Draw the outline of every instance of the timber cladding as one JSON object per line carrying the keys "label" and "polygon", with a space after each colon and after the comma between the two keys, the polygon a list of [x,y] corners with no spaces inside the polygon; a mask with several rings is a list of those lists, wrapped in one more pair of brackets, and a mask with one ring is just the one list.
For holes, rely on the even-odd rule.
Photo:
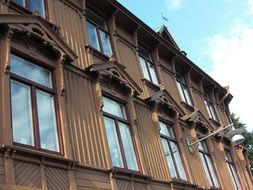
{"label": "timber cladding", "polygon": [[[249,165],[243,146],[233,147],[226,139],[216,136],[206,141],[207,148],[205,153],[211,161],[203,165],[198,145],[193,145],[193,152],[189,151],[186,140],[193,141],[214,131],[230,123],[228,104],[232,98],[231,94],[190,61],[177,46],[166,27],[162,27],[158,33],[146,25],[115,0],[63,0],[19,1],[5,0],[0,2],[0,169],[0,190],[166,190],[205,190],[209,189],[222,190],[253,190],[252,176],[249,172]],[[27,67],[20,68],[21,73],[13,73],[11,56],[15,55],[35,66],[25,74]],[[210,118],[204,96],[206,92],[211,97],[209,103],[218,118]],[[17,141],[13,135],[16,129],[13,125],[16,114],[21,128],[16,134],[23,137]],[[44,109],[38,109],[39,91],[51,94],[39,105]],[[20,119],[30,106],[31,121],[25,122]],[[28,103],[16,113],[13,108],[19,107],[18,102]],[[41,141],[48,138],[59,144],[59,149],[53,149],[51,140]],[[208,179],[207,175],[217,179],[216,188]],[[12,87],[13,79],[19,85],[20,93]],[[45,3],[39,8],[33,10],[32,3]],[[45,86],[38,76],[52,82]],[[227,162],[224,147],[231,155],[231,159]],[[40,71],[30,78],[26,77],[40,67]],[[40,16],[41,7],[45,8],[45,18]],[[35,144],[26,142],[28,137],[35,140]],[[227,163],[234,167],[234,171],[229,170]],[[52,100],[50,106],[46,107],[48,99]],[[45,121],[50,121],[56,125],[47,125]],[[29,96],[30,92],[32,99],[30,104]],[[14,98],[18,99],[14,105]],[[26,131],[28,124],[30,130]],[[17,65],[23,62],[17,61]],[[198,130],[204,132],[198,134]]]}

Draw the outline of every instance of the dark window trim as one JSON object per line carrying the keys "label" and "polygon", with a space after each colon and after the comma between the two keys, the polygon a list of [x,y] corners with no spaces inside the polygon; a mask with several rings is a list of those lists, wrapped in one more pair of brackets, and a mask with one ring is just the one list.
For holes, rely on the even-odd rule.
{"label": "dark window trim", "polygon": [[[12,3],[17,7],[20,9],[25,9],[25,11],[30,11],[28,12],[32,14],[33,12],[34,11],[30,10],[29,0],[22,0],[25,1],[25,6],[22,6],[14,1],[11,1],[11,3]],[[44,2],[44,7],[45,17],[43,17],[39,15],[41,18],[48,19],[49,17],[48,4],[48,0],[43,0]]]}
{"label": "dark window trim", "polygon": [[[129,116],[130,117],[127,107],[127,102],[123,101],[122,100],[118,98],[108,94],[107,92],[103,92],[102,98],[103,97],[104,97],[116,102],[117,103],[123,106],[124,106],[125,109],[126,119],[118,117],[107,112],[103,111],[102,110],[103,116],[104,117],[106,117],[115,121],[115,125],[118,139],[119,139],[120,152],[122,157],[123,165],[124,166],[123,168],[115,166],[112,166],[116,169],[122,171],[129,171],[135,173],[141,173],[142,171],[140,162],[140,158],[137,150],[136,143],[135,138],[134,140],[133,130],[131,126],[130,120]],[[124,151],[123,144],[120,133],[118,122],[120,122],[125,124],[128,126],[130,133],[134,151],[136,159],[136,163],[138,168],[138,170],[134,170],[128,169],[125,155]]]}
{"label": "dark window trim", "polygon": [[[34,146],[15,142],[12,140],[13,144],[22,147],[41,151],[58,155],[64,155],[63,143],[61,125],[59,112],[58,111],[60,106],[58,100],[57,87],[56,83],[55,68],[50,65],[47,64],[40,61],[38,61],[34,58],[27,55],[21,55],[22,53],[16,50],[11,50],[10,55],[18,56],[19,57],[25,60],[41,67],[50,71],[51,72],[52,88],[52,89],[49,88],[22,77],[10,72],[9,84],[11,80],[13,80],[25,84],[31,87],[31,99],[32,115],[34,134]],[[41,148],[40,145],[39,129],[38,118],[37,108],[36,95],[36,89],[38,89],[45,92],[50,94],[53,95],[54,99],[55,113],[56,125],[56,129],[58,137],[59,148],[59,152]],[[10,110],[12,113],[11,106],[12,102],[10,100]],[[11,85],[9,85],[9,90],[11,93]],[[11,128],[12,126],[12,120],[11,122]]]}
{"label": "dark window trim", "polygon": [[[160,133],[160,137],[166,139],[167,143],[171,153],[172,153],[172,149],[171,146],[170,141],[174,142],[177,146],[180,156],[182,164],[183,164],[184,172],[186,176],[187,180],[180,178],[179,172],[174,156],[174,154],[171,154],[171,155],[176,172],[177,176],[177,178],[173,177],[175,178],[172,178],[177,180],[186,182],[189,178],[189,177],[185,169],[185,165],[181,155],[182,153],[179,146],[178,145],[178,140],[177,140],[178,138],[176,133],[175,132],[173,125],[173,123],[169,121],[165,121],[164,119],[159,117],[159,123],[161,122],[165,124],[167,128],[171,128],[172,132],[173,132],[174,138],[172,138],[168,136],[164,135]],[[167,156],[166,154],[163,155]]]}
{"label": "dark window trim", "polygon": [[[107,20],[99,15],[96,11],[94,11],[88,7],[87,8],[88,10],[92,12],[97,16],[99,17],[104,21],[106,28],[104,28],[100,26],[95,22],[86,14],[86,22],[88,22],[94,26],[96,30],[96,34],[98,39],[98,43],[100,50],[97,49],[93,47],[89,44],[89,46],[93,49],[97,51],[103,55],[107,57],[109,57],[113,55],[112,42],[110,34],[108,30],[108,27]],[[103,31],[104,33],[108,35],[109,39],[109,43],[111,51],[111,55],[107,55],[105,54],[103,45],[100,35],[99,30]]]}
{"label": "dark window trim", "polygon": [[[226,148],[224,150],[225,154],[225,160],[228,165],[229,165],[229,169],[232,175],[232,177],[231,175],[233,181],[236,186],[236,189],[239,190],[241,186],[241,183],[238,175],[237,170],[235,166],[233,158],[230,150]],[[225,153],[228,153],[230,155],[231,159],[231,160],[226,159],[227,158],[227,154]],[[235,175],[234,173],[232,169],[231,168],[233,165],[235,172]],[[239,185],[239,187],[236,181],[236,177],[238,179]],[[236,173],[237,176],[235,176]]]}
{"label": "dark window trim", "polygon": [[217,114],[213,103],[210,98],[210,96],[208,92],[204,92],[204,96],[203,97],[205,102],[206,108],[208,112],[209,118],[212,119],[212,120],[217,122],[218,120]]}
{"label": "dark window trim", "polygon": [[215,176],[217,180],[218,185],[220,186],[219,179],[217,178],[217,174],[215,169],[213,165],[213,160],[210,153],[209,154],[208,146],[206,141],[202,141],[205,143],[205,146],[207,150],[204,150],[198,149],[200,154],[202,154],[204,158],[205,164],[207,168],[212,184],[212,187],[210,187],[215,189],[220,187],[215,187],[215,183],[213,179],[213,175],[212,177],[211,172],[209,166],[209,165],[206,159],[206,156],[210,158],[212,166],[213,167]]}
{"label": "dark window trim", "polygon": [[[192,96],[190,92],[190,90],[186,81],[185,78],[184,74],[178,71],[176,71],[176,82],[178,82],[180,86],[181,89],[177,89],[180,90],[181,90],[183,94],[184,98],[183,102],[191,107],[193,107],[193,100]],[[183,89],[186,89],[188,93],[190,100],[190,102],[187,101],[187,97]],[[183,79],[183,81],[179,79],[177,75],[180,75]],[[180,94],[180,96],[181,100],[182,98]],[[181,94],[180,92],[178,93]]]}
{"label": "dark window trim", "polygon": [[[145,78],[144,73],[143,73],[141,65],[140,64],[141,69],[144,79],[145,79],[153,84],[153,85],[158,86],[160,83],[160,81],[158,77],[157,69],[156,65],[153,60],[152,57],[152,55],[149,56],[151,56],[151,60],[143,55],[140,51],[139,54],[139,58],[140,56],[143,60],[144,58],[146,68],[147,68],[148,73],[150,80]],[[151,74],[149,65],[148,64],[152,65],[154,68],[154,70],[158,84],[154,83],[154,79],[153,79]]]}

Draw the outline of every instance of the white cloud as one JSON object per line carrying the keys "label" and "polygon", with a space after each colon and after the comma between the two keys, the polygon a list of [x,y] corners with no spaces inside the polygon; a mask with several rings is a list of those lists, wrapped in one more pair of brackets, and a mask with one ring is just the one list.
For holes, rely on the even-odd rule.
{"label": "white cloud", "polygon": [[253,30],[250,26],[244,25],[234,25],[228,32],[214,35],[205,39],[206,44],[208,48],[208,55],[211,60],[213,64],[213,68],[209,74],[223,86],[229,85],[231,93],[234,97],[230,104],[231,111],[238,115],[241,119],[242,122],[246,123],[248,130],[253,130],[253,113],[252,109],[253,105]]}
{"label": "white cloud", "polygon": [[248,0],[248,4],[249,8],[247,13],[250,15],[253,15],[253,0]]}
{"label": "white cloud", "polygon": [[183,4],[183,0],[167,0],[167,8],[170,10],[177,10],[181,8],[182,8]]}

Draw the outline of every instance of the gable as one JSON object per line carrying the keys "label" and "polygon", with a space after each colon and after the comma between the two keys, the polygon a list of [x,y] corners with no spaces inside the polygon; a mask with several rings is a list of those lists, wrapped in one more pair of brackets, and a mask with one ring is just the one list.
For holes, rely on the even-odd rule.
{"label": "gable", "polygon": [[182,117],[186,113],[183,110],[176,102],[172,97],[168,91],[164,89],[154,94],[148,98],[147,97],[147,101],[152,102],[158,105],[163,105],[167,107],[168,109],[177,113]]}
{"label": "gable", "polygon": [[163,25],[159,31],[158,32],[159,35],[164,38],[164,39],[178,50],[180,51],[180,50],[177,44],[169,32],[166,26]]}
{"label": "gable", "polygon": [[120,85],[124,86],[129,89],[131,89],[134,93],[138,95],[142,93],[142,90],[137,84],[130,76],[125,70],[125,67],[115,61],[112,62],[108,61],[110,62],[105,62],[93,64],[86,69],[86,71],[90,72],[94,72],[96,73],[100,76],[106,78],[113,79],[119,83]]}
{"label": "gable", "polygon": [[15,37],[15,34],[20,34],[25,35],[31,39],[33,39],[37,41],[44,46],[44,47],[54,51],[55,52],[62,55],[62,54],[66,55],[66,58],[71,61],[71,62],[77,58],[77,56],[74,51],[70,48],[62,38],[59,33],[59,28],[51,23],[50,23],[44,19],[39,16],[33,15],[26,15],[6,14],[1,14],[0,21],[0,28],[8,26],[7,27],[13,34]]}

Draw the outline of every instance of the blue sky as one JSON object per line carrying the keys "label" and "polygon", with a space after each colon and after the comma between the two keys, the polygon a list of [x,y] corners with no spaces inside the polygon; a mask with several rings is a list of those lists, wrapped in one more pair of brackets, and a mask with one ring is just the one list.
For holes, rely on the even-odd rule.
{"label": "blue sky", "polygon": [[[253,89],[253,72],[253,59],[251,55],[253,52],[253,0],[211,0],[207,1],[199,0],[157,0],[153,1],[141,0],[117,0],[133,13],[142,20],[154,30],[165,24],[181,49],[185,51],[190,59],[203,70],[213,77],[218,82],[223,86],[230,85],[230,92],[234,97],[230,105],[230,109],[240,117],[242,122],[246,123],[248,130],[253,130],[253,121],[252,119],[253,113],[249,108],[249,106],[253,107],[252,99]],[[168,22],[162,19],[161,12],[168,20]]]}

